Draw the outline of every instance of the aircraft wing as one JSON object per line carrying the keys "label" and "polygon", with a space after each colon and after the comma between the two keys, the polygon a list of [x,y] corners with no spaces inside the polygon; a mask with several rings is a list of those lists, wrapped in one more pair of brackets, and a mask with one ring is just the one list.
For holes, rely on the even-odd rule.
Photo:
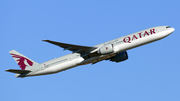
{"label": "aircraft wing", "polygon": [[41,41],[49,42],[50,43],[58,46],[64,48],[64,50],[68,50],[79,53],[86,53],[91,51],[97,48],[98,47],[95,47],[84,46],[69,44],[65,43],[57,42],[49,40],[43,40]]}

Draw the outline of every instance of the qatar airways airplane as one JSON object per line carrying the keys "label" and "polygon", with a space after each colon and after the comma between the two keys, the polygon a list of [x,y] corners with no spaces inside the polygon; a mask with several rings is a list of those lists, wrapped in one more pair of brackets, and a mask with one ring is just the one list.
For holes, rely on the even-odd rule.
{"label": "qatar airways airplane", "polygon": [[143,45],[159,40],[171,34],[175,29],[169,26],[156,26],[158,27],[154,27],[137,32],[132,34],[115,39],[104,43],[93,46],[94,47],[76,45],[58,42],[47,40],[42,40],[58,46],[64,48],[64,50],[68,50],[72,51],[72,53],[52,60],[45,62],[40,64],[36,62],[21,54],[14,50],[11,50],[10,53],[19,66],[20,66],[21,70],[17,69],[11,69],[5,70],[9,72],[16,73],[14,77],[21,77],[21,78],[25,77],[43,75],[52,74],[60,72],[80,65],[90,64],[90,63],[94,64],[100,61],[105,60],[109,60],[117,63],[128,59],[127,50]]}

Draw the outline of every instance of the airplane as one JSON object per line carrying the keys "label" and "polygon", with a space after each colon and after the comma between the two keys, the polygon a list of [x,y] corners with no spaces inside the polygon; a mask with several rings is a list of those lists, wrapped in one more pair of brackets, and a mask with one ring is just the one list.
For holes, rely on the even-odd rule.
{"label": "airplane", "polygon": [[9,72],[16,73],[14,77],[19,77],[23,78],[26,77],[44,75],[57,73],[78,66],[88,64],[94,64],[103,60],[109,60],[116,63],[124,61],[128,59],[128,55],[126,51],[130,49],[150,43],[164,38],[172,33],[175,29],[169,26],[156,26],[158,27],[154,27],[137,32],[132,34],[115,39],[101,44],[96,45],[92,47],[86,46],[76,45],[64,43],[48,40],[41,40],[55,45],[56,45],[67,50],[72,51],[72,53],[46,62],[40,64],[36,62],[14,50],[10,51],[11,56],[12,56],[21,69],[11,69],[5,70]]}

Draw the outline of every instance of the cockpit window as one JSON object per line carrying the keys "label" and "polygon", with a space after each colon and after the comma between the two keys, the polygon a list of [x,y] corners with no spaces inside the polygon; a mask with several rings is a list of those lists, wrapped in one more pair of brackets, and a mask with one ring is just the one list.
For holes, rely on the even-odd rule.
{"label": "cockpit window", "polygon": [[172,28],[169,26],[165,27],[168,28]]}

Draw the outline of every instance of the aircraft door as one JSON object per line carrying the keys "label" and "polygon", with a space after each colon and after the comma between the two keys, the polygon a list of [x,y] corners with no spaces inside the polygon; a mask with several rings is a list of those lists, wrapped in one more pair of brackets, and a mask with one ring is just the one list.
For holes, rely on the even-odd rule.
{"label": "aircraft door", "polygon": [[77,54],[74,53],[70,55],[68,59],[69,59],[69,61],[73,60],[74,59],[77,57]]}
{"label": "aircraft door", "polygon": [[70,55],[68,59],[69,59],[70,62],[72,60],[72,56]]}

